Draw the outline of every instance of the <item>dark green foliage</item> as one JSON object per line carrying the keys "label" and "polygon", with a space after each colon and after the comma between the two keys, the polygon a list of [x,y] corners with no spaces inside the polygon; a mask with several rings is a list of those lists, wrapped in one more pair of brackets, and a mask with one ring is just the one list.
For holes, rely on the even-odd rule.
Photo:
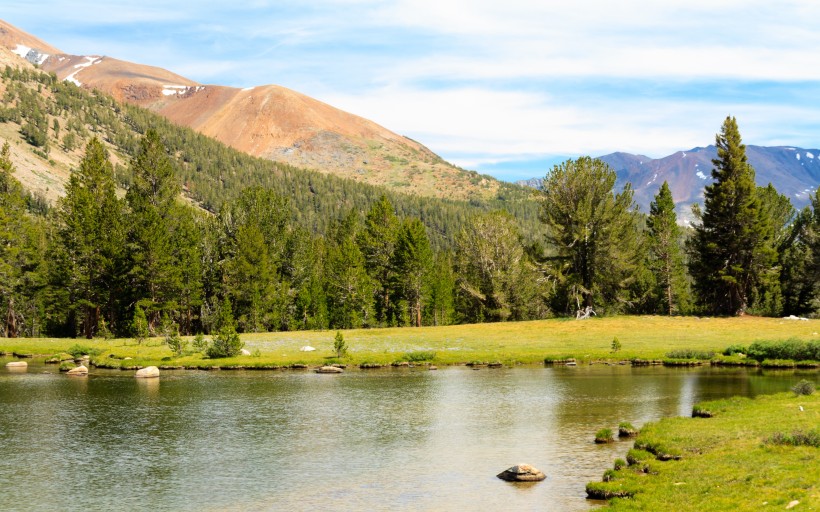
{"label": "dark green foliage", "polygon": [[394,269],[393,279],[395,283],[396,301],[404,306],[400,312],[402,320],[401,324],[420,327],[422,323],[422,316],[427,299],[430,294],[429,290],[433,259],[433,255],[425,228],[419,219],[412,218],[404,220],[399,229],[391,265]]}
{"label": "dark green foliage", "polygon": [[374,285],[366,270],[364,257],[356,241],[357,217],[352,210],[346,217],[339,222],[333,231],[328,247],[325,272],[326,292],[329,318],[331,327],[346,329],[369,326],[373,316],[373,291]]}
{"label": "dark green foliage", "polygon": [[677,222],[674,203],[671,192],[665,180],[650,206],[650,214],[647,219],[648,239],[650,253],[649,266],[653,273],[656,286],[654,292],[654,303],[657,304],[655,312],[661,312],[670,315],[677,313],[684,313],[688,312],[689,293],[683,258],[683,252],[680,242],[683,233]]}
{"label": "dark green foliage", "polygon": [[334,338],[334,343],[333,348],[337,358],[341,358],[346,356],[348,348],[346,343],[344,340],[343,334],[338,330]]}
{"label": "dark green foliage", "polygon": [[363,229],[359,232],[358,241],[365,260],[365,267],[369,275],[377,285],[374,289],[376,295],[375,304],[375,321],[381,325],[396,325],[396,318],[400,316],[393,301],[394,295],[393,287],[396,283],[395,277],[394,256],[399,228],[399,221],[395,214],[393,206],[386,196],[382,196],[373,205],[366,215]]}
{"label": "dark green foliage", "polygon": [[803,379],[790,389],[797,395],[812,395],[815,391],[815,383],[810,381]]}
{"label": "dark green foliage", "polygon": [[218,333],[214,336],[210,345],[205,352],[208,358],[217,358],[236,357],[240,352],[244,345],[236,331],[232,308],[230,301],[226,298],[221,304],[218,320]]}
{"label": "dark green foliage", "polygon": [[796,446],[808,446],[818,448],[820,448],[820,429],[815,429],[802,432],[804,431],[795,431],[790,434],[781,432],[777,432],[767,439],[766,442],[770,444]]}
{"label": "dark green foliage", "polygon": [[621,192],[615,193],[616,172],[602,161],[585,156],[555,166],[545,179],[541,203],[541,218],[547,228],[547,241],[554,251],[549,254],[548,272],[556,287],[556,307],[568,313],[591,307],[608,307],[616,311],[623,307],[631,298],[628,289],[635,280],[640,265],[641,241],[636,225],[636,208],[631,187],[628,183]]}
{"label": "dark green foliage", "polygon": [[723,355],[727,356],[731,356],[737,354],[746,354],[748,350],[746,346],[740,345],[731,345],[723,350]]}
{"label": "dark green foliage", "polygon": [[683,349],[671,351],[666,354],[666,357],[672,359],[687,359],[704,360],[708,360],[712,359],[715,355],[715,353],[710,351],[701,351],[689,349]]}
{"label": "dark green foliage", "polygon": [[820,360],[820,341],[817,340],[805,341],[794,339],[774,342],[756,342],[751,344],[748,348],[747,356],[761,362],[767,359],[776,360],[790,360],[794,361],[813,360]]}
{"label": "dark green foliage", "polygon": [[617,337],[614,337],[611,343],[611,351],[612,353],[616,353],[621,350],[622,346],[621,342],[619,341]]}
{"label": "dark green foliage", "polygon": [[705,205],[701,224],[696,226],[690,247],[690,270],[701,307],[709,313],[727,315],[744,314],[752,305],[770,309],[778,301],[776,297],[759,297],[758,289],[769,289],[768,293],[778,293],[770,289],[779,278],[776,262],[777,254],[773,246],[774,240],[773,225],[761,203],[755,184],[755,171],[748,163],[735,118],[727,117],[716,139],[718,158],[713,161],[712,176],[715,182],[705,188]]}
{"label": "dark green foliage", "polygon": [[72,355],[75,359],[84,356],[95,356],[100,354],[102,350],[78,344],[74,344],[67,351],[67,353]]}

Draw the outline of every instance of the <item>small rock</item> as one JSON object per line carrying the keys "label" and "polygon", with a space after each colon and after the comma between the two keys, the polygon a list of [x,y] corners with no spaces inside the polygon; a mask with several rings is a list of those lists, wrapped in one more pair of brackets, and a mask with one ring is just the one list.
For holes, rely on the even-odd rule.
{"label": "small rock", "polygon": [[158,367],[154,366],[148,366],[150,367],[143,368],[136,371],[135,376],[137,378],[159,378],[160,374]]}
{"label": "small rock", "polygon": [[544,473],[528,464],[517,464],[498,474],[497,477],[503,480],[513,482],[531,482],[544,480],[546,477]]}
{"label": "small rock", "polygon": [[304,346],[299,349],[299,350],[303,352],[309,352],[317,350],[313,347],[309,346]]}
{"label": "small rock", "polygon": [[342,373],[345,371],[341,368],[340,368],[333,366],[324,366],[315,370],[316,373],[329,374],[335,374]]}
{"label": "small rock", "polygon": [[28,364],[24,361],[14,361],[6,363],[5,367],[8,368],[27,368]]}
{"label": "small rock", "polygon": [[790,502],[786,507],[787,510],[790,509],[794,508],[796,506],[800,503],[798,500],[794,500]]}
{"label": "small rock", "polygon": [[88,369],[85,365],[81,365],[71,369],[67,372],[67,375],[78,375],[82,376],[88,374]]}
{"label": "small rock", "polygon": [[430,367],[429,365],[429,369],[430,371],[437,370],[438,370],[437,366],[431,365]]}
{"label": "small rock", "polygon": [[251,354],[251,352],[246,349],[242,348],[240,352],[242,356],[250,356]]}

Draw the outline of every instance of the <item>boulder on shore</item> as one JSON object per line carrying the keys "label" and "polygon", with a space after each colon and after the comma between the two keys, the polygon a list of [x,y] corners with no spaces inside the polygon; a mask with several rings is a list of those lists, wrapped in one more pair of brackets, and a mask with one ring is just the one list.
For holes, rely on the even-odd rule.
{"label": "boulder on shore", "polygon": [[343,373],[344,371],[343,369],[335,366],[322,366],[322,367],[315,370],[316,373],[329,374],[334,374]]}
{"label": "boulder on shore", "polygon": [[6,369],[7,368],[27,368],[28,364],[24,361],[12,361],[5,364]]}
{"label": "boulder on shore", "polygon": [[83,376],[88,374],[88,369],[85,365],[81,365],[76,367],[69,370],[68,369],[67,375],[78,375]]}
{"label": "boulder on shore", "polygon": [[309,352],[317,350],[313,347],[309,346],[304,346],[299,349],[299,350],[303,352]]}
{"label": "boulder on shore", "polygon": [[541,481],[546,478],[545,474],[539,470],[528,464],[517,464],[498,474],[497,477],[503,480],[511,482],[530,482]]}
{"label": "boulder on shore", "polygon": [[154,366],[148,366],[148,367],[137,370],[135,377],[138,378],[159,378],[160,374],[158,367]]}
{"label": "boulder on shore", "polygon": [[251,354],[251,352],[246,349],[242,348],[244,349],[241,349],[240,354],[243,356],[250,356]]}

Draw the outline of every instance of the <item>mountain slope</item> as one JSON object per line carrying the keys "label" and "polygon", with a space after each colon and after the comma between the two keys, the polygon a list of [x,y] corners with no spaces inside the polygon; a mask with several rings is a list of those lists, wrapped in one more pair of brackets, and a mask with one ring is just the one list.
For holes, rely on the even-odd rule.
{"label": "mountain slope", "polygon": [[455,199],[490,198],[497,194],[500,184],[495,179],[460,169],[446,162],[418,142],[396,134],[375,123],[280,86],[270,85],[244,89],[200,84],[161,68],[127,62],[104,56],[78,56],[66,54],[0,20],[1,43],[8,48],[35,48],[29,59],[61,79],[70,81],[81,87],[103,91],[117,99],[153,110],[178,124],[190,127],[248,154],[300,167],[309,168],[420,195]]}

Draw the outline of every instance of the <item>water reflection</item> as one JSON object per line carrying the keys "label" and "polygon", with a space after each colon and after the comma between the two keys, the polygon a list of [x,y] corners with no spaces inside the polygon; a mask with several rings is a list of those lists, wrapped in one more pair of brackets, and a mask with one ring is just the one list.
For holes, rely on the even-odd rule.
{"label": "water reflection", "polygon": [[[67,500],[80,500],[89,509],[168,510],[267,510],[325,508],[344,510],[381,509],[406,510],[469,509],[580,510],[590,508],[583,491],[586,481],[598,479],[615,457],[622,457],[631,443],[597,446],[591,441],[596,430],[630,420],[636,427],[664,416],[689,415],[693,404],[706,399],[786,390],[801,378],[818,379],[817,374],[703,368],[683,369],[582,366],[570,368],[471,369],[352,371],[336,376],[297,372],[164,372],[160,379],[135,379],[131,373],[97,370],[86,378],[71,379],[39,366],[22,375],[0,370],[0,444],[16,447],[0,459],[0,486],[17,492],[0,494],[0,509],[54,509]],[[496,480],[495,474],[518,462],[530,462],[549,476],[544,482],[523,486]],[[23,507],[15,496],[27,497]]]}

